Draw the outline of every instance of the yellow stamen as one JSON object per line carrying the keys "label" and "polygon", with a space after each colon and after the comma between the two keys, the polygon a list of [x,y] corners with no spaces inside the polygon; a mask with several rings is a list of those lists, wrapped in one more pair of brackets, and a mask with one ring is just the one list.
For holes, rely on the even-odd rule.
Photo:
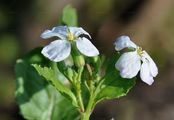
{"label": "yellow stamen", "polygon": [[143,51],[141,47],[138,47],[137,49],[137,53],[140,57],[141,55],[142,57]]}
{"label": "yellow stamen", "polygon": [[71,41],[74,40],[74,37],[72,33],[70,32],[68,32],[67,39]]}

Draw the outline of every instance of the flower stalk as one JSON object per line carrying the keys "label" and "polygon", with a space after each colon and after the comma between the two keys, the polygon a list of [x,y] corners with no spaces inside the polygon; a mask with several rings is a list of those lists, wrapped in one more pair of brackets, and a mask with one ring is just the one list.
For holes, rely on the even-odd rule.
{"label": "flower stalk", "polygon": [[80,112],[84,112],[84,106],[82,97],[81,92],[81,77],[84,67],[80,67],[82,68],[79,68],[78,73],[78,75],[76,83],[76,88],[77,98],[78,104],[80,108]]}
{"label": "flower stalk", "polygon": [[90,92],[90,97],[85,111],[86,112],[82,113],[81,118],[81,120],[89,120],[90,118],[90,116],[93,110],[94,101],[94,97],[93,90],[91,94]]}

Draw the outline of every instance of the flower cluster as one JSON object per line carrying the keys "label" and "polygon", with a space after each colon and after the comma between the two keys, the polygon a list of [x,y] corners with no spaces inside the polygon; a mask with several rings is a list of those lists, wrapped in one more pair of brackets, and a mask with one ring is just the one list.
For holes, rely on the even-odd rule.
{"label": "flower cluster", "polygon": [[[45,39],[53,37],[58,37],[58,39],[52,42],[48,45],[43,48],[42,53],[43,55],[52,61],[57,62],[59,62],[66,59],[71,53],[72,46],[75,46],[81,54],[82,54],[89,57],[99,56],[99,52],[95,46],[90,42],[89,38],[91,38],[91,37],[88,32],[81,28],[77,27],[57,26],[59,27],[55,27],[51,30],[48,30],[44,31],[41,35],[41,37]],[[147,53],[146,51],[142,50],[142,48],[133,43],[128,36],[122,36],[117,39],[115,43],[114,43],[116,51],[120,51],[126,48],[130,49],[134,49],[131,51],[123,53],[116,63],[115,65],[116,69],[120,71],[120,73],[121,77],[126,78],[131,78],[135,77],[138,73],[140,70],[140,76],[142,80],[143,81],[148,84],[151,85],[154,81],[153,76],[154,78],[158,74],[158,70],[156,65],[152,59]],[[83,37],[86,36],[88,37]]]}

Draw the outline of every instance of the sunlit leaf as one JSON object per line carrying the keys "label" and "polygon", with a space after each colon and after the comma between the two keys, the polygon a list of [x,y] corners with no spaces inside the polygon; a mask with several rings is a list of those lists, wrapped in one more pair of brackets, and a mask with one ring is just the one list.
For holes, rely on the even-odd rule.
{"label": "sunlit leaf", "polygon": [[71,90],[64,85],[58,80],[54,71],[50,68],[46,67],[42,67],[36,64],[33,64],[34,67],[41,76],[42,76],[49,82],[63,95],[64,95],[71,100],[73,105],[76,106],[77,106],[77,103],[76,98]]}
{"label": "sunlit leaf", "polygon": [[22,59],[17,60],[16,67],[15,65],[16,79],[16,89],[15,94],[17,102],[19,105],[20,111],[24,118],[30,120],[77,120],[78,116],[78,112],[76,108],[71,105],[70,101],[69,101],[60,94],[59,94],[57,90],[42,77],[40,76],[31,64],[34,63],[38,63],[47,65],[50,63],[40,54],[41,48],[38,48],[29,53],[27,56]]}

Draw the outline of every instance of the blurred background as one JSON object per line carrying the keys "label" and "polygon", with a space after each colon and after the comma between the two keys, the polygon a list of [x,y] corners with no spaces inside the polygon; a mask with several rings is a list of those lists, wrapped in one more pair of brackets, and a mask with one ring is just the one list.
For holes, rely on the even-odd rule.
{"label": "blurred background", "polygon": [[79,25],[90,33],[94,41],[92,41],[102,53],[109,57],[111,55],[115,52],[114,50],[113,43],[118,36],[123,35],[129,35],[136,44],[142,46],[152,57],[157,64],[159,70],[159,74],[155,79],[155,83],[151,86],[146,85],[138,79],[136,87],[125,97],[118,100],[107,101],[98,104],[91,117],[91,120],[109,120],[113,118],[116,120],[174,120],[174,38],[174,0],[50,0],[31,0],[27,1],[17,0],[1,0],[0,3],[0,120],[23,120],[19,113],[19,110],[16,104],[14,96],[15,84],[14,66],[16,59],[21,57],[33,48],[47,44],[40,38],[40,34],[46,29],[50,29],[58,24],[58,20],[64,6],[71,3],[77,10],[79,19]]}

